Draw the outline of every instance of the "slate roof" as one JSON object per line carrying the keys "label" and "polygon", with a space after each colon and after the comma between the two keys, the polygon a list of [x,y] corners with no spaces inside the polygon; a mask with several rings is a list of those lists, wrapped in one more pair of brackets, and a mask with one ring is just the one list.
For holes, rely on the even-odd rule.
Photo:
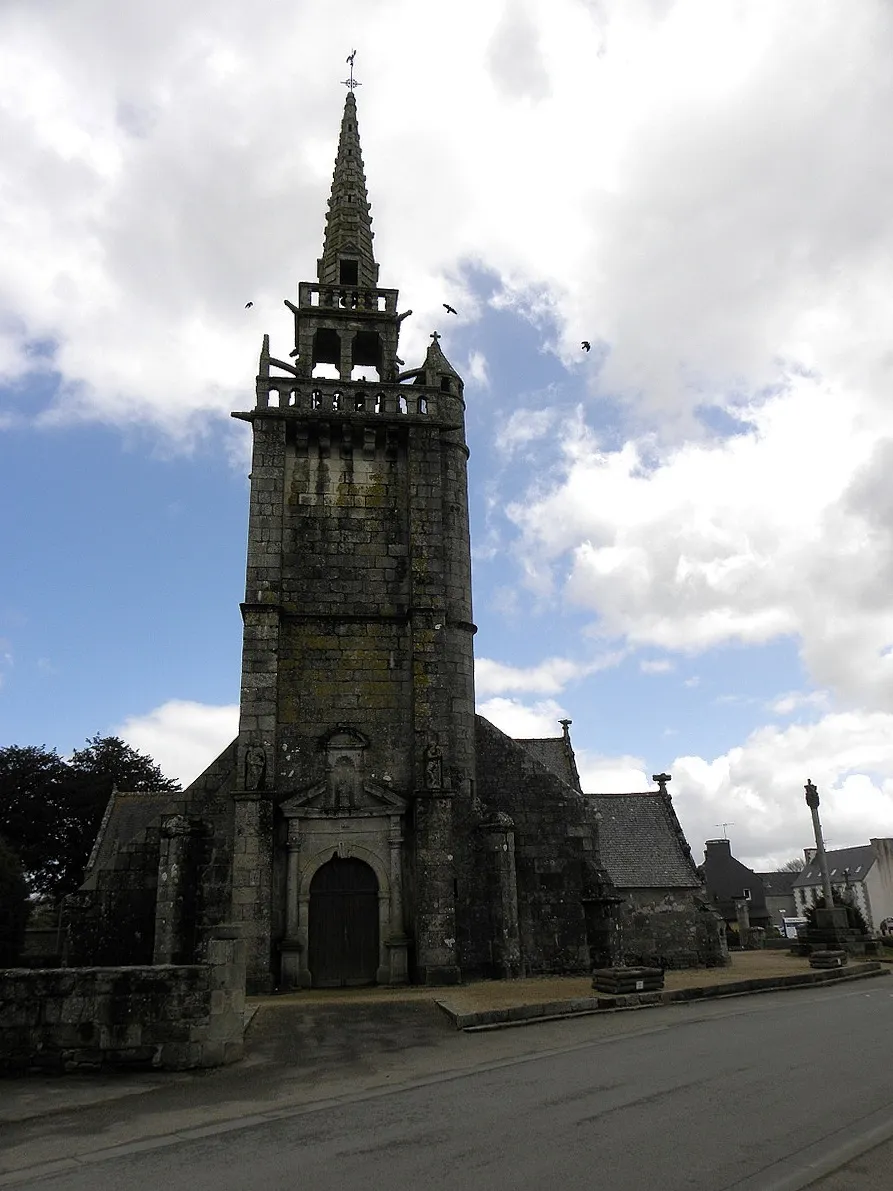
{"label": "slate roof", "polygon": [[[864,880],[868,871],[875,862],[875,855],[872,844],[848,848],[832,850],[825,849],[832,882],[842,882],[844,878],[844,869],[849,869],[850,880],[855,882]],[[793,888],[820,886],[822,882],[821,869],[817,861],[813,860],[797,875],[793,883]]]}
{"label": "slate roof", "polygon": [[775,871],[773,872],[759,872],[755,874],[763,883],[764,893],[768,896],[789,896],[792,892],[795,879],[800,873],[788,871]]}
{"label": "slate roof", "polygon": [[159,820],[168,809],[176,810],[182,797],[178,792],[126,792],[114,791],[109,801],[87,867],[87,873],[82,889],[94,888],[97,872],[103,869],[114,868],[114,860],[117,847],[143,838],[144,831]]}
{"label": "slate roof", "polygon": [[641,793],[587,795],[600,813],[600,841],[601,861],[617,888],[700,888],[702,884],[669,797],[658,791]]}
{"label": "slate roof", "polygon": [[580,785],[572,751],[567,745],[564,736],[548,738],[521,738],[516,740],[548,770],[567,784],[579,791]]}

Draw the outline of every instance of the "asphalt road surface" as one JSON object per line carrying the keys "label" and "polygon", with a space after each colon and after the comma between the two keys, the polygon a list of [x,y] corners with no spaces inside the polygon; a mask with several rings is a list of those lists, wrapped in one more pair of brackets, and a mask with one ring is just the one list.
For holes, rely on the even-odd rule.
{"label": "asphalt road surface", "polygon": [[[625,1029],[610,1035],[576,1021],[549,1028],[539,1053],[505,1054],[470,1070],[426,1076],[409,1084],[269,1111],[264,1117],[217,1124],[132,1146],[129,1152],[58,1174],[16,1183],[46,1191],[126,1191],[131,1188],[171,1191],[296,1191],[373,1191],[393,1187],[425,1191],[786,1191],[807,1186],[837,1164],[893,1136],[893,980],[872,980],[824,990],[769,995],[623,1015]],[[544,1026],[505,1032],[530,1044]],[[893,1186],[893,1170],[885,1183],[843,1183],[846,1187]]]}

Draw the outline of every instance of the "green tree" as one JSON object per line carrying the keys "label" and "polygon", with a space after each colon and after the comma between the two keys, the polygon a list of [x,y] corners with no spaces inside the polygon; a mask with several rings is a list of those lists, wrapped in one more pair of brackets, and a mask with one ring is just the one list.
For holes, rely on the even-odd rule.
{"label": "green tree", "polygon": [[179,784],[165,777],[152,758],[138,752],[116,737],[102,737],[97,734],[66,761],[44,747],[11,746],[0,750],[0,831],[19,854],[32,895],[53,903],[80,887],[89,855],[113,788],[130,791],[177,791]]}
{"label": "green tree", "polygon": [[73,752],[69,760],[70,768],[80,775],[88,776],[106,784],[109,795],[112,788],[130,792],[178,791],[181,785],[175,780],[166,778],[152,758],[134,749],[119,738],[114,736],[102,737],[98,734],[86,741],[86,747]]}
{"label": "green tree", "polygon": [[10,746],[0,750],[0,832],[18,856],[32,893],[42,897],[46,896],[60,878],[63,827],[59,812],[63,800],[68,767],[55,750],[48,750],[43,746]]}
{"label": "green tree", "polygon": [[0,836],[0,968],[15,966],[20,956],[24,941],[24,935],[29,913],[28,887],[24,876],[20,858]]}

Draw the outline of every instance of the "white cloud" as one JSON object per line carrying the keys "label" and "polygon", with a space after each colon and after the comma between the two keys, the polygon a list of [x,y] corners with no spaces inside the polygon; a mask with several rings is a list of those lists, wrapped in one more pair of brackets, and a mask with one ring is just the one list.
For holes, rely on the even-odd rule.
{"label": "white cloud", "polygon": [[802,708],[823,708],[827,706],[829,699],[827,691],[814,691],[810,692],[792,691],[779,696],[768,705],[770,710],[779,715],[788,715]]}
{"label": "white cloud", "polygon": [[588,793],[610,793],[639,792],[654,789],[654,783],[647,777],[641,758],[628,755],[612,756],[603,756],[584,749],[575,749],[575,757],[582,788]]}
{"label": "white cloud", "polygon": [[642,673],[651,674],[670,673],[674,668],[674,663],[668,659],[658,659],[648,660],[646,659],[639,662],[639,668]]}
{"label": "white cloud", "polygon": [[[782,359],[798,360],[842,384],[884,393],[891,365],[885,314],[890,292],[892,155],[884,151],[891,98],[890,27],[880,0],[849,7],[683,0],[660,11],[647,0],[606,0],[594,7],[567,0],[513,0],[502,5],[346,1],[323,20],[310,0],[270,0],[259,13],[233,0],[196,0],[187,10],[170,0],[98,8],[92,0],[6,5],[0,18],[0,121],[8,178],[0,205],[2,249],[0,360],[8,377],[31,369],[26,340],[54,339],[65,415],[175,425],[246,403],[262,331],[287,344],[289,320],[280,303],[317,258],[338,120],[337,66],[347,44],[360,44],[360,117],[384,283],[400,282],[417,313],[404,333],[406,358],[419,357],[445,292],[463,298],[463,318],[475,317],[475,302],[458,280],[463,262],[479,262],[498,274],[514,307],[555,316],[568,360],[578,360],[580,337],[610,344],[601,389],[637,394],[647,409],[686,417],[693,405],[733,385],[747,393],[780,377]],[[803,88],[802,78],[822,78],[822,87]],[[265,68],[288,59],[290,71]]]}
{"label": "white cloud", "polygon": [[548,489],[508,509],[521,531],[524,566],[543,588],[570,571],[563,591],[570,602],[597,614],[599,632],[638,644],[694,653],[728,641],[755,644],[789,635],[800,639],[803,658],[813,681],[851,703],[893,709],[893,607],[888,598],[893,572],[893,479],[893,415],[864,394],[843,392],[791,375],[786,391],[746,407],[751,431],[724,440],[694,441],[666,449],[656,465],[646,466],[649,441],[627,442],[621,450],[604,453],[595,438],[576,427],[567,435],[564,474]]}
{"label": "white cloud", "polygon": [[238,706],[214,706],[176,699],[168,701],[144,715],[130,716],[113,732],[133,747],[152,756],[166,776],[179,779],[184,787],[197,777],[236,736],[238,729]]}
{"label": "white cloud", "polygon": [[564,658],[550,658],[532,667],[518,667],[479,657],[475,661],[475,687],[478,695],[490,695],[513,691],[548,694],[557,694],[570,682],[601,670],[617,665],[623,656],[620,652],[613,652],[587,662],[577,662]]}
{"label": "white cloud", "polygon": [[496,448],[509,457],[521,448],[545,436],[553,428],[559,413],[554,409],[518,409],[513,411],[503,426],[498,428],[495,439]]}
{"label": "white cloud", "polygon": [[518,700],[501,697],[495,697],[478,704],[478,712],[502,731],[513,738],[553,737],[560,734],[559,720],[567,717],[566,711],[556,702],[550,699],[539,701],[530,707]]}
{"label": "white cloud", "polygon": [[804,798],[804,785],[809,778],[819,787],[824,834],[833,848],[868,842],[870,836],[893,836],[893,715],[881,712],[828,714],[813,724],[759,728],[742,745],[710,761],[692,756],[678,756],[671,766],[673,800],[697,860],[705,840],[720,834],[717,824],[728,822],[733,854],[752,867],[769,869],[813,843],[811,817]]}
{"label": "white cloud", "polygon": [[489,389],[490,381],[487,360],[483,352],[476,350],[470,353],[465,374],[466,383],[473,383],[483,389]]}

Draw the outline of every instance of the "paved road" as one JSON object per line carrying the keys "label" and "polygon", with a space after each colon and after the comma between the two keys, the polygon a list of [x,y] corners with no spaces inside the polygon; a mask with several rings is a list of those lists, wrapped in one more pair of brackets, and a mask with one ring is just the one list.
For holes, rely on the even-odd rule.
{"label": "paved road", "polygon": [[[116,1156],[85,1153],[83,1167],[18,1184],[49,1191],[120,1191],[140,1187],[182,1191],[278,1190],[311,1185],[315,1191],[368,1191],[394,1185],[430,1191],[543,1191],[790,1191],[807,1185],[834,1164],[893,1135],[893,990],[885,979],[828,990],[777,994],[509,1031],[445,1042],[440,1059],[463,1070],[425,1075],[406,1087],[385,1087],[287,1107],[253,1097],[255,1119],[208,1125],[134,1144]],[[845,1181],[847,1188],[893,1186],[893,1175],[882,1183]],[[479,1047],[477,1068],[467,1069],[475,1047]]]}

